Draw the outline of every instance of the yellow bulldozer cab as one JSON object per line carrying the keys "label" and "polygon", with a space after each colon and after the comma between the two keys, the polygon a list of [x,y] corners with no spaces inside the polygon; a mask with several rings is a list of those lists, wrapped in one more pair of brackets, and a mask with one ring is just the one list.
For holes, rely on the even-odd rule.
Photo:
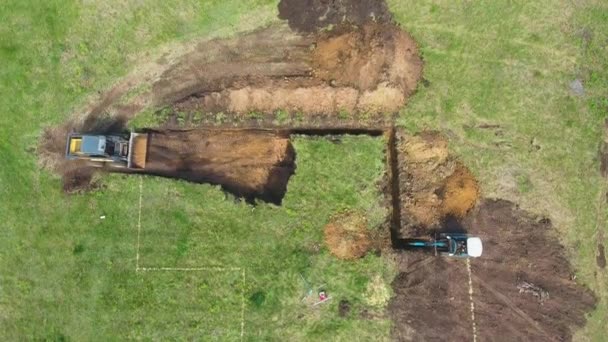
{"label": "yellow bulldozer cab", "polygon": [[81,152],[82,144],[82,138],[80,137],[74,137],[70,139],[70,141],[69,150],[70,154],[77,154]]}

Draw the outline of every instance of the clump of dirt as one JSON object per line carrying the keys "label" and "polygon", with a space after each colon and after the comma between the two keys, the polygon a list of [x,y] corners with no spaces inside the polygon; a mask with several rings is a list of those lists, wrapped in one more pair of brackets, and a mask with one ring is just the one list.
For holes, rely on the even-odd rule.
{"label": "clump of dirt", "polygon": [[425,235],[432,229],[437,229],[448,218],[462,218],[474,207],[479,196],[479,186],[473,174],[461,163],[454,157],[449,154],[447,140],[439,132],[423,132],[417,135],[410,135],[402,131],[397,131],[395,139],[397,157],[397,171],[399,175],[399,195],[400,199],[399,208],[401,227],[399,227],[401,237],[409,237]]}
{"label": "clump of dirt", "polygon": [[[507,341],[562,341],[571,339],[573,330],[585,324],[585,315],[595,308],[596,299],[590,291],[573,280],[571,267],[551,225],[549,220],[540,220],[509,202],[501,200],[485,200],[461,222],[469,233],[479,236],[484,240],[484,255],[480,258],[471,260],[473,295],[478,340],[495,340],[497,336]],[[414,253],[403,253],[398,256],[400,273],[393,283],[395,296],[389,305],[389,311],[395,323],[393,334],[398,341],[415,340],[444,340],[446,335],[455,340],[471,340],[473,335],[470,308],[468,275],[465,261]]]}
{"label": "clump of dirt", "polygon": [[197,130],[176,131],[172,130],[152,131],[148,132],[148,148],[145,167],[142,173],[187,180],[192,182],[218,184],[231,193],[251,201],[257,198],[271,203],[280,204],[286,192],[289,179],[295,170],[295,152],[288,137],[279,135],[269,131],[241,130],[211,130],[199,129]]}
{"label": "clump of dirt", "polygon": [[334,25],[347,23],[359,25],[369,21],[388,22],[393,19],[384,0],[370,0],[366,1],[356,0],[281,0],[278,6],[279,12],[279,18],[288,20],[289,25],[294,31],[313,32]]}
{"label": "clump of dirt", "polygon": [[443,188],[441,189],[440,196],[442,200],[442,213],[444,216],[452,216],[458,218],[463,218],[475,205],[479,196],[479,187],[477,181],[474,176],[465,166],[458,162],[456,168],[450,176],[446,178]]}
{"label": "clump of dirt", "polygon": [[602,244],[598,244],[597,249],[597,253],[596,260],[597,266],[603,269],[606,267],[606,259],[604,245]]}
{"label": "clump of dirt", "polygon": [[325,227],[324,232],[326,244],[333,255],[341,259],[351,260],[359,258],[365,255],[371,247],[371,242],[367,227],[367,220],[363,214],[356,212],[346,212],[335,215]]}

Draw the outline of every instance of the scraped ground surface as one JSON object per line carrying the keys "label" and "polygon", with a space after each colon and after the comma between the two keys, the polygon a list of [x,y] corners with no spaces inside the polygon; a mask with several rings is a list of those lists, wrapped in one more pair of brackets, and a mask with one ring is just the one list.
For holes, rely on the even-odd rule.
{"label": "scraped ground surface", "polygon": [[[271,115],[278,111],[301,114],[305,117],[321,118],[321,126],[331,126],[339,115],[360,113],[383,120],[398,111],[415,90],[422,73],[422,61],[413,38],[392,22],[383,2],[374,2],[369,6],[352,1],[343,1],[335,3],[314,2],[315,11],[299,11],[301,3],[286,1],[279,6],[282,18],[287,19],[287,23],[276,24],[231,38],[195,42],[181,54],[169,52],[126,77],[65,123],[45,130],[38,149],[41,165],[60,173],[64,168],[63,142],[68,132],[116,133],[124,130],[128,122],[144,109],[155,110],[160,108],[189,116],[221,113],[237,121],[253,112]],[[164,153],[163,158],[165,165],[150,164],[145,167],[153,174],[176,175],[166,171],[165,166],[183,164],[182,160],[169,161],[170,153]],[[216,183],[217,177],[193,175],[192,164],[187,164],[177,178],[204,179]],[[324,20],[319,21],[315,13],[322,8],[330,23],[337,25],[328,31]],[[307,23],[305,28],[295,23],[304,17]],[[272,196],[254,186],[254,193]],[[157,128],[158,125],[138,128]],[[244,191],[237,186],[236,193]]]}
{"label": "scraped ground surface", "polygon": [[281,137],[271,132],[232,130],[201,130],[184,131],[153,131],[149,133],[146,166],[143,173],[203,183],[218,184],[233,194],[251,200],[259,198],[279,205],[287,189],[288,180],[295,170],[295,153],[288,137]]}
{"label": "scraped ground surface", "polygon": [[199,46],[196,52],[187,56],[176,66],[166,71],[154,86],[155,97],[162,103],[174,103],[175,111],[190,112],[223,112],[241,114],[252,112],[271,113],[278,110],[299,111],[306,115],[321,114],[333,117],[341,111],[352,113],[365,112],[376,114],[397,112],[405,103],[408,96],[412,94],[421,75],[422,64],[414,41],[409,35],[392,24],[370,22],[360,27],[340,26],[328,32],[309,34],[297,34],[283,27],[273,27],[246,35],[230,41],[213,41]]}
{"label": "scraped ground surface", "polygon": [[[484,242],[484,257],[471,260],[473,295],[477,339],[481,341],[557,341],[570,340],[575,329],[584,325],[586,321],[585,314],[595,308],[596,300],[590,291],[578,284],[572,279],[573,271],[549,221],[537,218],[517,208],[515,204],[500,200],[485,200],[463,222],[469,233],[481,236]],[[392,284],[396,295],[388,308],[394,321],[393,336],[400,341],[432,341],[445,340],[446,336],[458,341],[473,340],[473,333],[469,294],[469,281],[465,261],[443,258],[423,253],[402,253],[398,258],[400,273]]]}

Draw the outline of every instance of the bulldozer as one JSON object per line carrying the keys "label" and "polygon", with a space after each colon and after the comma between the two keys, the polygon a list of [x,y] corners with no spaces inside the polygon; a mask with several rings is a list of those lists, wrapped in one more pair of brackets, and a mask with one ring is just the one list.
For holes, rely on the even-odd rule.
{"label": "bulldozer", "polygon": [[407,247],[414,249],[419,249],[434,250],[436,255],[438,254],[450,257],[460,258],[481,257],[483,250],[482,240],[478,237],[472,236],[465,234],[453,234],[441,233],[437,238],[429,240],[410,240],[406,242]]}
{"label": "bulldozer", "polygon": [[145,169],[147,150],[148,135],[144,133],[131,133],[128,135],[113,134],[109,135],[89,134],[71,133],[68,136],[65,157],[70,160],[83,160],[91,162],[92,166],[102,167],[106,166],[133,169]]}

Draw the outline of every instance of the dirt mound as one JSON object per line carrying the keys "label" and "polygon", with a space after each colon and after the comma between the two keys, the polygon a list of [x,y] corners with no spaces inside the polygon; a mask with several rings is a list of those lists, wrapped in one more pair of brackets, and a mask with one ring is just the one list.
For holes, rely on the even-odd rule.
{"label": "dirt mound", "polygon": [[359,25],[369,21],[389,22],[393,19],[384,0],[370,0],[366,1],[356,0],[281,0],[278,6],[279,12],[279,18],[288,20],[289,25],[293,30],[307,32],[313,32],[331,25],[347,23]]}
{"label": "dirt mound", "polygon": [[364,256],[371,247],[371,243],[367,228],[367,221],[364,215],[356,212],[347,212],[336,215],[332,218],[331,222],[326,225],[324,231],[326,244],[333,255],[341,259],[351,260]]}
{"label": "dirt mound", "polygon": [[440,192],[442,200],[442,204],[441,208],[443,216],[453,216],[459,218],[463,218],[475,205],[479,196],[479,187],[477,181],[472,173],[463,165],[458,163],[454,172],[450,176],[445,179],[444,185]]}
{"label": "dirt mound", "polygon": [[251,201],[257,198],[279,205],[286,192],[288,180],[295,170],[295,152],[288,138],[267,131],[219,130],[200,130],[176,131],[169,130],[161,131],[150,131],[148,138],[148,149],[145,168],[142,173],[187,180],[192,182],[218,184],[231,193]]}
{"label": "dirt mound", "polygon": [[603,244],[598,244],[597,248],[597,252],[596,259],[597,266],[603,269],[606,267],[606,262],[605,249]]}
{"label": "dirt mound", "polygon": [[[294,36],[293,39],[263,40],[259,46],[244,43],[245,40],[259,40],[262,33],[258,32],[239,38],[238,43],[224,44],[223,55],[231,52],[229,61],[209,63],[204,60],[204,54],[196,52],[186,57],[182,63],[164,73],[154,88],[159,98],[164,98],[163,102],[176,102],[173,107],[175,112],[199,113],[218,112],[231,113],[243,116],[251,112],[262,113],[273,113],[279,110],[331,117],[345,111],[352,113],[364,112],[377,115],[397,112],[414,91],[421,76],[422,64],[415,42],[409,35],[393,25],[370,23],[360,27],[341,27],[331,31],[305,37]],[[262,32],[268,35],[277,35],[270,28]],[[201,46],[202,51],[206,52],[208,48]],[[166,89],[173,89],[169,94]]]}
{"label": "dirt mound", "polygon": [[399,235],[405,238],[427,235],[430,230],[438,228],[449,217],[462,218],[474,206],[479,195],[479,188],[475,177],[468,169],[449,154],[447,140],[439,132],[423,132],[418,135],[410,135],[398,130],[396,134],[397,171],[399,175],[400,219],[401,225]]}
{"label": "dirt mound", "polygon": [[405,91],[407,96],[412,93],[420,76],[421,61],[417,53],[416,44],[411,36],[391,25],[369,24],[356,29],[341,27],[329,32],[321,33],[317,39],[317,44],[312,54],[313,75],[324,81],[329,82],[335,87],[342,87],[347,86],[362,90],[372,90],[383,84],[395,86]]}
{"label": "dirt mound", "polygon": [[[585,324],[585,314],[594,308],[596,300],[590,291],[574,282],[564,248],[560,245],[548,220],[536,218],[518,208],[512,203],[505,201],[485,200],[462,223],[469,233],[481,236],[484,241],[484,256],[471,261],[472,269],[473,298],[478,340],[532,341],[559,341],[572,339],[572,330]],[[395,322],[394,337],[398,340],[444,340],[446,335],[455,340],[471,340],[473,335],[470,308],[468,277],[465,261],[412,253],[400,254],[399,266],[401,273],[393,283],[395,295],[388,308]]]}

